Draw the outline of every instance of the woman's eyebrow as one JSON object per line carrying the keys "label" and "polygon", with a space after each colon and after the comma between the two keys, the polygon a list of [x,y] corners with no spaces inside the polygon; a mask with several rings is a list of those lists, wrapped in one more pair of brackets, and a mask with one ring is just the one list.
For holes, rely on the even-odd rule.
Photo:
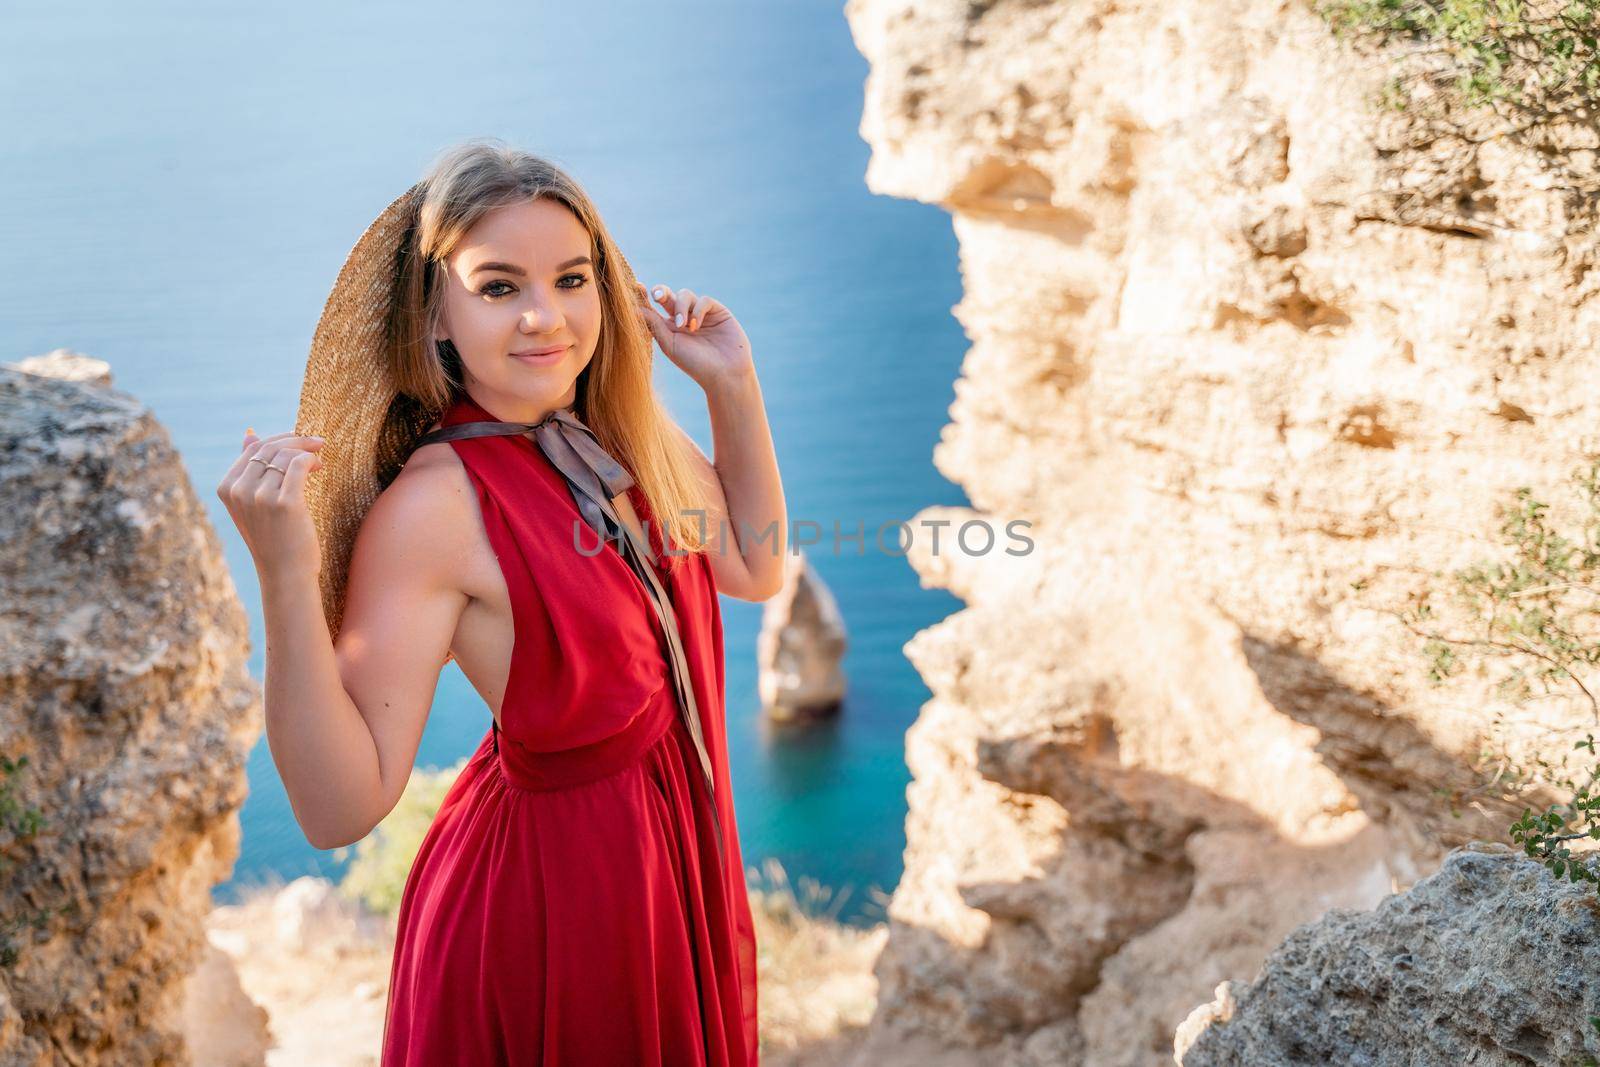
{"label": "woman's eyebrow", "polygon": [[[527,272],[522,268],[513,264],[495,261],[481,264],[473,268],[469,273],[469,277],[478,273],[486,271],[496,271],[526,277]],[[554,268],[558,271],[583,264],[592,264],[591,257],[584,255],[568,260]]]}

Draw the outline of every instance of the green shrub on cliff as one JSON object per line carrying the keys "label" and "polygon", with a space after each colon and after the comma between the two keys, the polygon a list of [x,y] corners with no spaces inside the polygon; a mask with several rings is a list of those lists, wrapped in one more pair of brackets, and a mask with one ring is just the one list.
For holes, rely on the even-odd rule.
{"label": "green shrub on cliff", "polygon": [[1521,0],[1319,0],[1315,8],[1337,35],[1347,39],[1368,38],[1381,45],[1396,45],[1406,64],[1393,78],[1385,98],[1391,106],[1405,108],[1429,98],[1470,107],[1491,106],[1508,114],[1519,113],[1532,120],[1541,113],[1558,115],[1590,104],[1600,83],[1600,0],[1562,0],[1552,3],[1532,3]]}
{"label": "green shrub on cliff", "polygon": [[[1490,736],[1520,743],[1524,756],[1491,744],[1480,753],[1487,779],[1470,793],[1450,795],[1453,811],[1474,795],[1510,801],[1554,797],[1557,802],[1526,807],[1509,829],[1511,840],[1561,878],[1600,885],[1592,843],[1600,839],[1600,770],[1592,731],[1574,742],[1570,708],[1576,706],[1587,723],[1600,724],[1600,534],[1600,461],[1574,471],[1571,482],[1577,498],[1572,529],[1558,529],[1548,508],[1524,486],[1500,512],[1501,558],[1454,571],[1441,586],[1427,587],[1416,593],[1398,617],[1419,639],[1430,679],[1437,683],[1472,672],[1483,677],[1500,710],[1494,716]],[[1572,753],[1587,752],[1582,770],[1571,770]],[[1507,706],[1522,714],[1514,727],[1507,720]],[[1558,762],[1548,757],[1557,744],[1565,753]]]}
{"label": "green shrub on cliff", "polygon": [[[25,804],[18,798],[16,781],[29,764],[27,755],[12,759],[0,753],[0,881],[15,863],[6,854],[9,849],[32,838],[46,823],[38,807]],[[11,967],[19,958],[21,947],[18,937],[25,929],[41,928],[50,915],[49,909],[25,909],[21,912],[0,915],[0,967]]]}
{"label": "green shrub on cliff", "polygon": [[355,856],[339,885],[341,894],[364,903],[370,910],[390,916],[397,911],[406,880],[424,835],[449,789],[465,766],[466,759],[451,767],[436,769],[416,768],[395,807],[368,836],[355,844],[335,851],[336,858],[345,859],[354,848]]}

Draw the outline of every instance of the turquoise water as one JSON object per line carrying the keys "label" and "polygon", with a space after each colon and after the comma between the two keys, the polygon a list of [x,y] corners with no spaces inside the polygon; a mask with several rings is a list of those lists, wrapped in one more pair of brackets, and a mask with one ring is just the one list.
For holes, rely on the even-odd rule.
{"label": "turquoise water", "polygon": [[[0,168],[0,360],[68,347],[110,362],[119,387],[141,397],[169,429],[218,532],[252,625],[252,673],[261,678],[262,632],[255,568],[214,492],[248,424],[265,435],[291,426],[310,337],[331,281],[360,230],[447,145],[470,136],[497,136],[566,165],[594,196],[641,280],[713,294],[737,315],[753,342],[792,519],[871,530],[930,505],[967,502],[930,464],[966,341],[949,310],[960,297],[955,242],[943,211],[868,193],[863,178],[869,151],[857,133],[866,68],[836,4],[521,5],[467,10],[414,3],[328,7],[295,2],[254,9],[177,5],[6,5],[0,100],[5,167]],[[875,550],[823,543],[808,552],[836,595],[850,631],[848,702],[838,722],[802,733],[770,731],[757,714],[755,647],[762,605],[723,598],[734,799],[747,867],[775,857],[791,876],[851,890],[839,914],[856,922],[882,917],[870,889],[891,890],[901,871],[906,782],[902,735],[929,694],[900,651],[911,635],[960,606],[948,593],[923,589],[904,560]],[[231,902],[241,884],[313,873],[337,878],[346,861],[309,847],[294,821],[263,736],[252,756],[241,858],[215,898]],[[443,672],[417,764],[448,765],[472,750],[490,722],[487,710],[453,663]],[[657,381],[674,414],[709,453],[711,444],[703,396],[662,356]]]}

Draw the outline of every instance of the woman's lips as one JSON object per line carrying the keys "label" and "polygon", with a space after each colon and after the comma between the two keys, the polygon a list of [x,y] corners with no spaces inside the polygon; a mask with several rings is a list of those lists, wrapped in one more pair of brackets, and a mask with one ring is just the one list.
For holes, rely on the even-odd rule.
{"label": "woman's lips", "polygon": [[535,350],[525,353],[513,353],[510,357],[525,363],[539,365],[557,362],[567,351],[570,346],[564,346],[547,350]]}

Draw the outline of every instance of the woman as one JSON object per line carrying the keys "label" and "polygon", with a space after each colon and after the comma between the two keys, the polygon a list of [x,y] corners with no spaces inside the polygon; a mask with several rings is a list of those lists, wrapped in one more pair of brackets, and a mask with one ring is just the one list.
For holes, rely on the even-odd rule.
{"label": "woman", "polygon": [[[780,584],[786,509],[748,339],[729,310],[704,294],[656,287],[656,312],[581,187],[549,161],[483,140],[454,148],[368,228],[347,260],[316,329],[295,432],[247,438],[219,490],[259,569],[267,636],[265,698],[269,745],[298,819],[312,845],[330,849],[362,839],[396,804],[408,780],[442,664],[454,657],[492,712],[489,730],[444,800],[419,850],[401,899],[385,1026],[383,1066],[451,1064],[757,1064],[754,938],[728,778],[718,591],[750,601],[768,598]],[[651,387],[652,340],[706,392],[715,444],[715,466],[665,414]]]}

